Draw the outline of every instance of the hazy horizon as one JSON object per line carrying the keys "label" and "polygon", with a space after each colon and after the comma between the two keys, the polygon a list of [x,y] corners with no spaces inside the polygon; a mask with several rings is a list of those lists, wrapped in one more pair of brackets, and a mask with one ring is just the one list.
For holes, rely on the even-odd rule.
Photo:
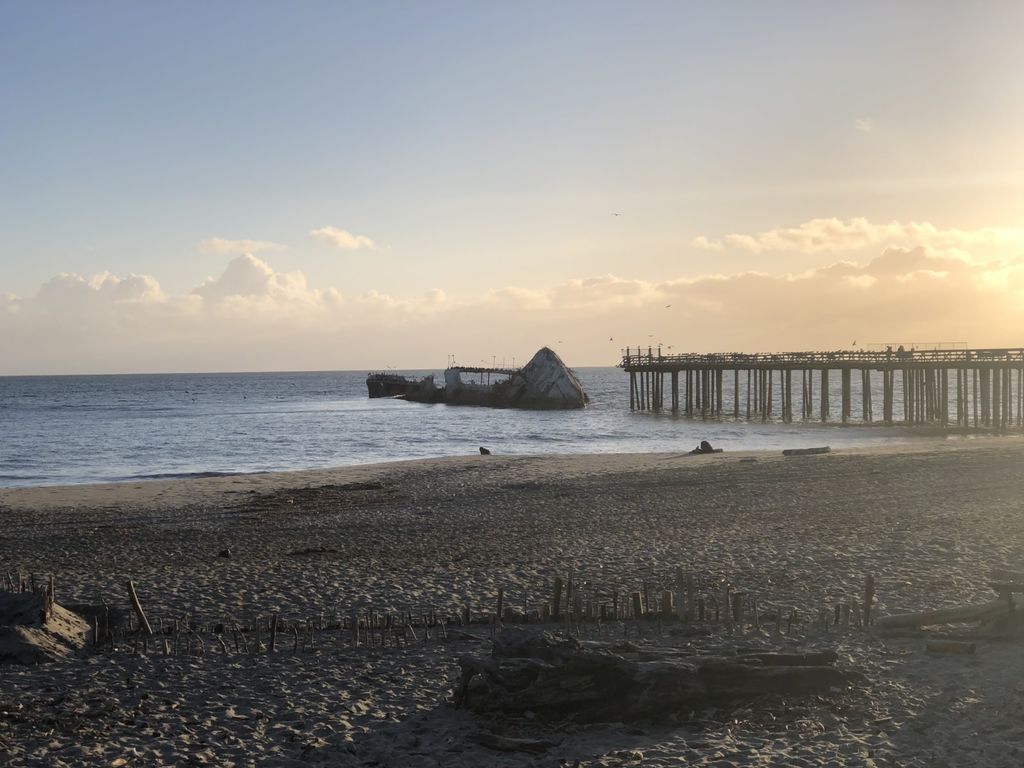
{"label": "hazy horizon", "polygon": [[8,7],[0,25],[0,93],[6,106],[0,153],[6,183],[0,189],[0,375],[438,369],[454,354],[459,361],[522,360],[549,345],[573,367],[615,365],[624,346],[671,345],[674,351],[797,351],[907,342],[963,342],[975,347],[1024,347],[1024,79],[1016,77],[1024,6],[1016,3],[936,4],[924,1],[888,4],[598,2],[426,5],[309,3],[293,9],[266,2],[145,6],[124,2]]}

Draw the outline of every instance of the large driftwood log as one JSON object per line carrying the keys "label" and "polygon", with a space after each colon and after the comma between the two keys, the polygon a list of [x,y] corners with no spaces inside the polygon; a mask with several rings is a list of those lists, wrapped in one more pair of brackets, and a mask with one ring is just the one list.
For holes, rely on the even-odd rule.
{"label": "large driftwood log", "polygon": [[991,580],[998,582],[1007,582],[1024,583],[1024,571],[1022,571],[1006,568],[994,568],[991,572]]}
{"label": "large driftwood log", "polygon": [[664,658],[652,659],[648,650],[643,661],[624,658],[609,646],[583,645],[574,640],[516,629],[503,632],[496,640],[491,657],[464,656],[461,660],[462,681],[455,695],[455,705],[481,712],[523,713],[529,711],[540,717],[588,722],[658,719],[718,704],[725,704],[774,693],[795,695],[830,692],[864,680],[859,673],[834,667],[834,654],[784,654],[754,653],[741,656],[684,656],[668,653]]}
{"label": "large driftwood log", "polygon": [[823,446],[821,447],[802,448],[792,449],[784,449],[782,452],[784,456],[793,456],[814,455],[830,453],[830,446]]}
{"label": "large driftwood log", "polygon": [[1024,641],[1024,612],[1014,611],[1000,614],[984,622],[969,634],[969,639],[976,639],[999,640],[1019,642]]}
{"label": "large driftwood log", "polygon": [[877,618],[874,625],[877,629],[918,628],[945,624],[979,622],[988,620],[1011,611],[1014,605],[1006,599],[1002,598],[978,605],[958,607],[940,610],[891,615]]}

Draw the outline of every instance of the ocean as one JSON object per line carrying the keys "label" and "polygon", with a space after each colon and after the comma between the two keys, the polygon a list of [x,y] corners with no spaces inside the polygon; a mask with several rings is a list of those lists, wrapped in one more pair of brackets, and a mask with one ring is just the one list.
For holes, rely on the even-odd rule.
{"label": "ocean", "polygon": [[367,397],[364,372],[331,372],[0,377],[0,486],[96,483],[306,469],[407,459],[475,454],[482,444],[497,454],[688,451],[705,439],[727,451],[819,446],[862,446],[914,439],[906,429],[793,423],[788,425],[690,419],[665,413],[630,413],[628,375],[618,368],[582,368],[576,370],[592,402],[586,410],[541,412],[417,404]]}

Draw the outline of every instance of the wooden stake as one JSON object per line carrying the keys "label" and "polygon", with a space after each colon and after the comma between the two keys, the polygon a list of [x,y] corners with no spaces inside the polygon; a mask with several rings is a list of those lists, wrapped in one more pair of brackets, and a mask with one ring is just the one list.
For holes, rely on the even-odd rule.
{"label": "wooden stake", "polygon": [[675,609],[674,604],[674,592],[665,589],[661,594],[661,618],[668,618],[673,614]]}
{"label": "wooden stake", "polygon": [[638,590],[632,593],[631,599],[632,597],[633,618],[638,619],[643,617],[642,594]]}
{"label": "wooden stake", "polygon": [[875,583],[873,575],[869,574],[865,578],[863,612],[863,623],[865,627],[870,626],[871,622],[871,618],[872,604],[875,593]]}
{"label": "wooden stake", "polygon": [[126,585],[130,602],[138,618],[140,624],[140,628],[148,635],[152,635],[153,631],[146,617],[138,597],[132,580],[128,579]]}

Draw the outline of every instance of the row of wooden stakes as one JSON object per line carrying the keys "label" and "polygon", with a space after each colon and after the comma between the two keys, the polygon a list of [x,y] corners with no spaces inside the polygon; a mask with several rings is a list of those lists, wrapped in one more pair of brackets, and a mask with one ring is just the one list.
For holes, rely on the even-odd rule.
{"label": "row of wooden stakes", "polygon": [[[637,591],[598,590],[590,583],[577,584],[573,574],[553,578],[550,601],[531,611],[508,605],[504,590],[499,588],[493,610],[474,610],[466,605],[455,611],[439,612],[432,607],[425,611],[363,610],[344,615],[337,610],[304,619],[285,619],[278,612],[255,616],[249,621],[194,622],[190,616],[159,620],[155,626],[148,619],[132,580],[124,583],[130,614],[106,606],[91,607],[92,646],[172,654],[203,654],[214,645],[224,653],[255,654],[285,650],[289,645],[294,653],[312,650],[330,643],[350,648],[397,647],[432,640],[447,640],[455,625],[489,624],[492,630],[506,624],[535,623],[563,623],[570,628],[633,621],[679,622],[723,625],[729,630],[769,626],[782,633],[808,621],[795,607],[761,607],[756,596],[734,588],[724,581],[677,570],[674,590],[658,589],[645,580]],[[870,624],[875,589],[873,576],[865,577],[863,600],[841,601],[819,610],[814,622],[826,629],[833,627],[864,627]],[[42,596],[44,622],[53,608],[55,588],[52,575],[42,584],[33,575],[7,574],[7,586],[14,591],[29,591]]]}
{"label": "row of wooden stakes", "polygon": [[[659,620],[723,624],[729,626],[752,626],[759,629],[763,621],[774,621],[779,629],[785,621],[787,628],[801,621],[796,609],[778,607],[764,611],[758,604],[757,596],[734,588],[726,581],[703,578],[680,570],[676,573],[674,590],[655,588],[649,581],[642,582],[640,589],[631,592],[614,590],[600,594],[589,583],[579,587],[571,573],[566,580],[559,576],[553,580],[551,600],[533,611],[519,610],[505,603],[505,591],[499,588],[493,618],[502,623],[561,622],[576,623],[655,619]],[[871,624],[876,582],[871,574],[864,578],[863,599],[839,601],[820,611],[816,620],[826,629],[832,626],[865,627]]]}

